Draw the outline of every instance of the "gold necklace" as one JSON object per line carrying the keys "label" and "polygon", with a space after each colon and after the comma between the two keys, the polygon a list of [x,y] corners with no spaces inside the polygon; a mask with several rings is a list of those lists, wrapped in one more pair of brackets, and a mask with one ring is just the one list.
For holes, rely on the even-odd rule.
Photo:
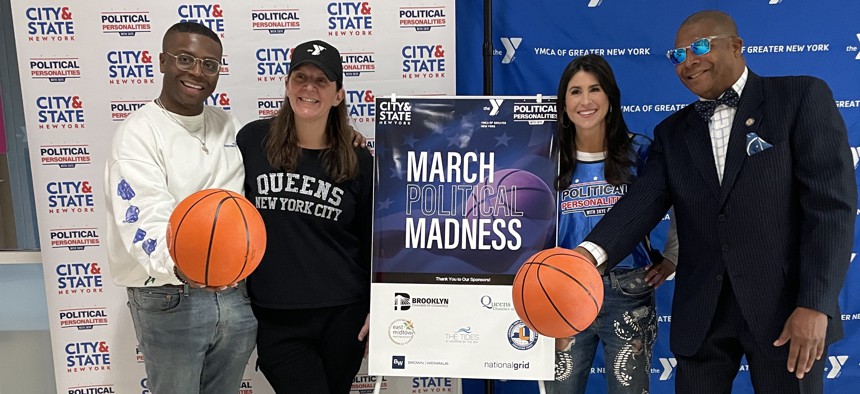
{"label": "gold necklace", "polygon": [[160,98],[156,98],[154,101],[163,112],[169,118],[176,124],[185,130],[189,135],[198,140],[201,144],[203,152],[208,155],[209,151],[206,145],[206,130],[205,107],[203,114],[203,140],[194,133],[189,130],[166,109],[161,102]]}

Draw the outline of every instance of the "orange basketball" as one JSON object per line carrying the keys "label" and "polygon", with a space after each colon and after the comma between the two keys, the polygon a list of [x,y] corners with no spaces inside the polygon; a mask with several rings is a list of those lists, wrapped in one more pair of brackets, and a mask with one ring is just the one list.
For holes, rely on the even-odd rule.
{"label": "orange basketball", "polygon": [[512,300],[516,312],[527,326],[540,334],[555,338],[569,337],[586,329],[595,319],[602,305],[604,293],[602,278],[593,264],[580,254],[568,249],[557,247],[538,252],[529,258],[521,267],[514,278]]}
{"label": "orange basketball", "polygon": [[183,274],[193,281],[210,286],[225,286],[245,278],[258,266],[265,251],[267,238],[266,230],[262,218],[253,204],[241,195],[231,191],[220,189],[207,189],[192,194],[179,203],[171,214],[167,230],[167,242],[169,254]]}

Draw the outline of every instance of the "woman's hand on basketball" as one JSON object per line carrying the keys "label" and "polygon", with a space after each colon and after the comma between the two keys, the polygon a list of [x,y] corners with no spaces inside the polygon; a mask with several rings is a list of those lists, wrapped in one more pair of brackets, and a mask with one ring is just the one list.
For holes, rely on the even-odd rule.
{"label": "woman's hand on basketball", "polygon": [[[358,341],[362,341],[366,339],[369,333],[369,318],[370,316],[368,312],[364,324],[360,330],[360,331],[358,335]],[[366,342],[364,356],[366,359],[368,352],[369,341]]]}
{"label": "woman's hand on basketball", "polygon": [[660,263],[648,265],[644,280],[653,287],[656,288],[663,284],[669,276],[670,277],[675,272],[676,266],[671,260],[664,258]]}

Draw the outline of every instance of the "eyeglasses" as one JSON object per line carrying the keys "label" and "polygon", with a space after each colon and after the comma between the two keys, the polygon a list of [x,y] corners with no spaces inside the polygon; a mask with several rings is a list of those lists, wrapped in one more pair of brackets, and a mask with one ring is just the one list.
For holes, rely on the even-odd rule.
{"label": "eyeglasses", "polygon": [[202,59],[186,54],[175,55],[165,51],[164,53],[175,58],[177,67],[181,70],[186,71],[193,71],[196,65],[197,61],[200,61],[202,70],[205,75],[212,76],[219,74],[221,66],[219,61],[212,59]]}
{"label": "eyeglasses", "polygon": [[[697,56],[702,56],[710,52],[712,47],[711,45],[711,41],[718,38],[723,38],[732,37],[729,35],[716,35],[698,39],[689,45],[690,50]],[[669,60],[675,65],[683,63],[687,57],[687,47],[682,47],[670,50],[666,54]]]}

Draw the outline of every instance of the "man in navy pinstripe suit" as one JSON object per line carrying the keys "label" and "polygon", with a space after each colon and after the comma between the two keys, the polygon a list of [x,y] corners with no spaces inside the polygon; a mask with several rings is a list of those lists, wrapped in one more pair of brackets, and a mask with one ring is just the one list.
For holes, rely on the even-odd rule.
{"label": "man in navy pinstripe suit", "polygon": [[687,18],[676,33],[676,48],[668,53],[683,84],[702,100],[669,116],[655,128],[655,141],[643,174],[577,249],[609,270],[674,206],[680,249],[673,306],[670,346],[677,359],[676,391],[680,393],[729,393],[743,355],[747,356],[752,383],[757,393],[813,393],[823,391],[824,356],[827,346],[842,337],[838,298],[849,264],[856,216],[857,192],[845,126],[826,83],[813,77],[760,77],[747,69],[742,53],[742,42],[732,17],[719,11],[702,11]]}

